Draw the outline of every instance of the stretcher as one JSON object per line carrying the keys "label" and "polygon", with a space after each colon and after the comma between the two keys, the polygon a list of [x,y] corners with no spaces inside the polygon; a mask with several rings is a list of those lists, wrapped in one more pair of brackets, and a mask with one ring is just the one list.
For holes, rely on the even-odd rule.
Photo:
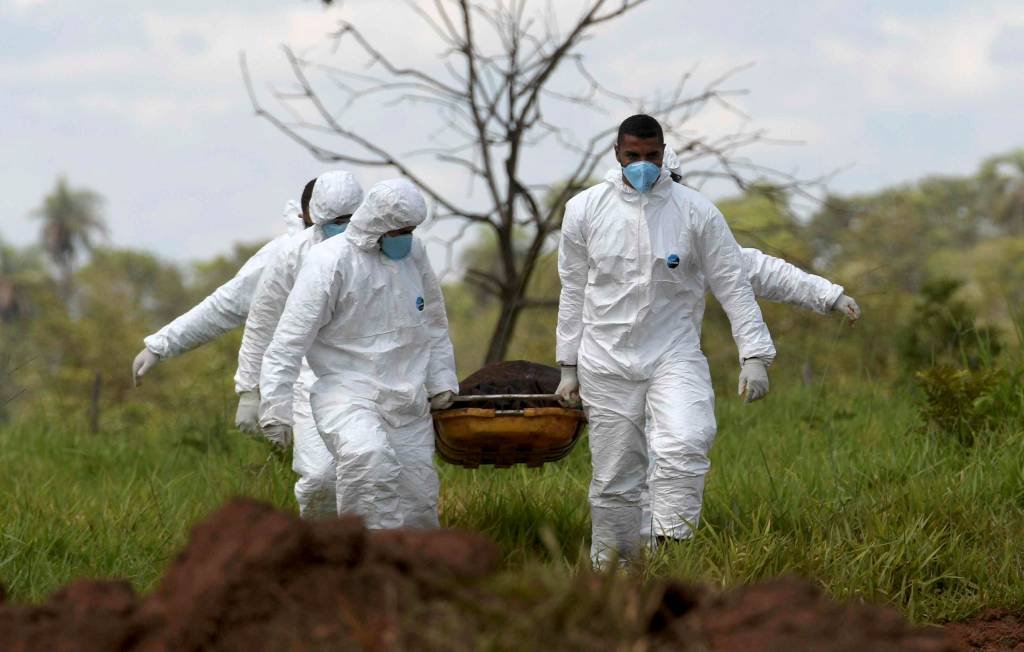
{"label": "stretcher", "polygon": [[503,401],[557,401],[559,396],[550,394],[502,394],[498,395],[458,396],[451,408],[433,412],[436,449],[441,459],[448,463],[469,468],[490,465],[500,468],[507,468],[520,463],[534,468],[560,460],[569,454],[581,435],[586,422],[583,410],[564,407],[529,407],[511,410],[501,410],[484,407],[471,407],[472,403]]}

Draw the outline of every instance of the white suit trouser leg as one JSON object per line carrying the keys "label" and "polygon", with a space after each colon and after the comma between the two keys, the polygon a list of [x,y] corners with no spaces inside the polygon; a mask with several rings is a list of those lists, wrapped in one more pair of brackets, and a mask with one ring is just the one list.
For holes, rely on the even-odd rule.
{"label": "white suit trouser leg", "polygon": [[294,490],[301,518],[314,519],[335,517],[337,513],[335,465],[333,456],[322,440],[313,417],[310,401],[310,388],[315,379],[311,371],[305,369],[295,385],[293,397],[293,458],[292,469],[298,476]]}
{"label": "white suit trouser leg", "polygon": [[709,468],[708,454],[715,435],[714,402],[706,360],[698,354],[695,358],[672,360],[659,365],[649,381],[633,381],[580,369],[581,394],[588,414],[593,473],[590,494],[592,522],[592,558],[595,564],[604,565],[615,555],[630,557],[644,540],[643,494],[646,487],[650,489],[653,524],[648,529],[658,535],[682,539],[690,536],[699,519],[705,476]]}
{"label": "white suit trouser leg", "polygon": [[649,412],[648,439],[652,455],[647,475],[652,517],[652,535],[679,539],[688,539],[699,524],[706,475],[710,469],[709,455],[716,433],[716,422],[714,412],[714,397],[707,360],[700,356],[694,359],[676,360],[661,366],[648,391],[647,406]]}
{"label": "white suit trouser leg", "polygon": [[641,494],[647,469],[647,453],[644,435],[644,410],[647,382],[630,381],[615,377],[590,373],[581,367],[579,373],[581,395],[589,423],[589,435],[593,472],[589,495],[592,524],[591,556],[595,565],[605,565],[616,555],[627,557],[633,554],[638,544],[641,525]]}
{"label": "white suit trouser leg", "polygon": [[428,412],[409,424],[397,427],[389,425],[372,406],[363,404],[327,405],[318,410],[315,401],[314,410],[321,436],[334,457],[337,481],[337,513],[353,513],[363,517],[367,528],[384,529],[404,527],[434,528],[439,526],[437,511],[439,481],[433,461],[434,437],[432,421]]}

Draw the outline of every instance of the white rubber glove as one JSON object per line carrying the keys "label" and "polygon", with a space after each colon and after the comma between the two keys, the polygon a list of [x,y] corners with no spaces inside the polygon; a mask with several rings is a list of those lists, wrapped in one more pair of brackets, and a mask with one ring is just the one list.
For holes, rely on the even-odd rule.
{"label": "white rubber glove", "polygon": [[265,425],[262,430],[264,436],[274,447],[284,451],[288,450],[292,444],[292,427],[288,425],[276,423]]}
{"label": "white rubber glove", "polygon": [[766,363],[758,358],[749,358],[743,361],[739,378],[739,396],[745,396],[745,402],[749,403],[763,398],[769,392],[769,382]]}
{"label": "white rubber glove", "polygon": [[832,310],[840,313],[847,317],[852,324],[859,320],[861,316],[861,310],[855,300],[846,294],[842,294],[832,306]]}
{"label": "white rubber glove", "polygon": [[141,377],[160,361],[160,357],[145,347],[135,358],[132,364],[133,386],[138,387],[141,383]]}
{"label": "white rubber glove", "polygon": [[447,390],[430,398],[430,410],[445,410],[452,406],[456,394],[449,390]]}
{"label": "white rubber glove", "polygon": [[259,419],[258,411],[259,413],[260,398],[258,389],[241,392],[240,394],[235,419],[235,426],[243,432],[253,435],[258,435],[260,432]]}
{"label": "white rubber glove", "polygon": [[579,393],[579,384],[576,366],[562,366],[560,382],[556,390],[556,394],[560,397],[561,404],[566,407],[577,407],[581,404]]}

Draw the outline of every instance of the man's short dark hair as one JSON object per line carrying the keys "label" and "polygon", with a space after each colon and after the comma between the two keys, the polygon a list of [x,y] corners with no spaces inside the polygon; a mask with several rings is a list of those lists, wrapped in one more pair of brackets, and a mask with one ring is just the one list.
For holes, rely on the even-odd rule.
{"label": "man's short dark hair", "polygon": [[620,125],[618,130],[617,141],[620,143],[624,135],[631,135],[637,138],[643,139],[656,138],[663,143],[664,139],[663,129],[658,121],[654,118],[645,114],[637,114],[625,119]]}
{"label": "man's short dark hair", "polygon": [[314,185],[317,178],[313,178],[305,185],[302,192],[300,201],[301,203],[301,209],[304,216],[309,216],[309,203],[310,203]]}

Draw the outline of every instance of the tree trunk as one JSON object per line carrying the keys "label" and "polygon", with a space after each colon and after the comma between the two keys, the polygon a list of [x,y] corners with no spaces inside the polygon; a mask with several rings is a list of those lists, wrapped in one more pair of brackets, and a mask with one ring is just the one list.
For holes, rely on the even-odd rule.
{"label": "tree trunk", "polygon": [[529,284],[541,255],[548,231],[542,229],[534,238],[529,248],[521,260],[521,264],[517,269],[511,231],[501,234],[499,238],[506,277],[505,290],[501,299],[501,311],[490,341],[485,364],[489,364],[505,360],[520,316],[525,305],[524,300],[528,291]]}
{"label": "tree trunk", "polygon": [[58,292],[68,314],[71,314],[73,290],[73,271],[70,262],[66,262],[59,265],[59,270],[60,278]]}
{"label": "tree trunk", "polygon": [[502,300],[499,318],[493,330],[486,358],[485,365],[505,360],[522,308],[522,304],[519,296],[506,296]]}

